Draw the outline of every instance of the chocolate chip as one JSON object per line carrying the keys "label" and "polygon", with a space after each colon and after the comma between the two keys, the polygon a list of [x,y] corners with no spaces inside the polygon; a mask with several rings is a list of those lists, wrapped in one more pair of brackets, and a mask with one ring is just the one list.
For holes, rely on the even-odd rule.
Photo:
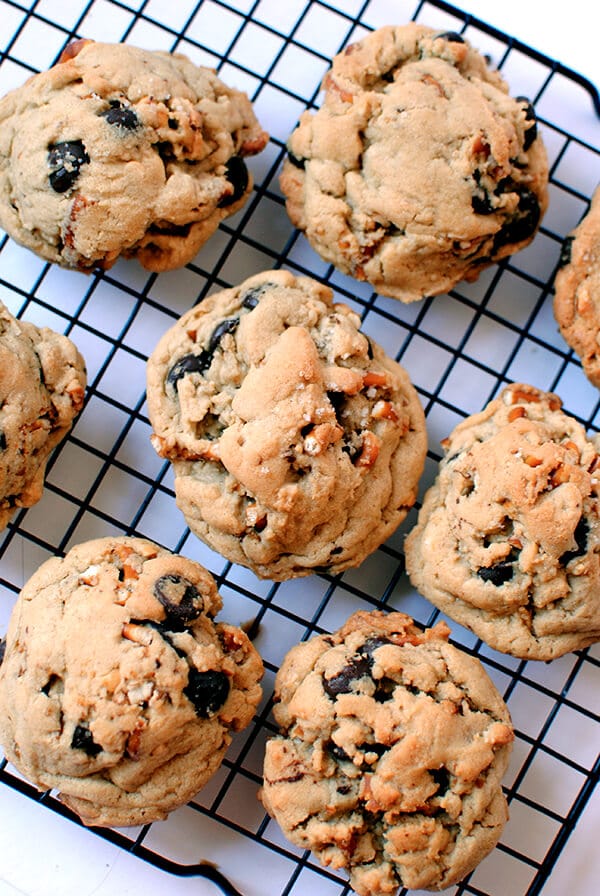
{"label": "chocolate chip", "polygon": [[74,731],[71,743],[71,748],[84,750],[89,757],[94,757],[104,749],[93,740],[92,732],[87,726],[77,725]]}
{"label": "chocolate chip", "polygon": [[436,39],[443,39],[449,42],[465,43],[464,39],[459,33],[452,31],[448,31],[436,35]]}
{"label": "chocolate chip", "polygon": [[181,631],[202,613],[203,607],[203,599],[195,586],[185,578],[177,574],[167,574],[162,576],[155,582],[153,591],[155,595],[166,611],[166,619],[171,631]]}
{"label": "chocolate chip", "polygon": [[328,751],[335,760],[339,762],[344,762],[351,761],[350,757],[345,750],[333,742],[329,742],[327,746]]}
{"label": "chocolate chip", "polygon": [[190,373],[202,373],[207,370],[212,362],[212,355],[204,349],[198,354],[189,354],[182,357],[172,366],[167,375],[167,384],[174,387],[178,380]]}
{"label": "chocolate chip", "polygon": [[0,665],[1,665],[4,659],[6,648],[6,640],[4,639],[0,639]]}
{"label": "chocolate chip", "polygon": [[375,701],[381,703],[386,702],[393,698],[396,687],[396,683],[394,680],[384,676],[383,678],[377,680],[374,696]]}
{"label": "chocolate chip", "polygon": [[229,678],[222,672],[211,670],[201,672],[190,666],[188,677],[188,683],[183,691],[194,706],[196,715],[202,718],[207,718],[212,715],[223,706],[227,699],[230,688]]}
{"label": "chocolate chip", "polygon": [[559,268],[564,267],[571,263],[572,249],[574,238],[574,236],[570,235],[563,240],[558,265]]}
{"label": "chocolate chip", "polygon": [[128,130],[134,130],[142,125],[134,110],[117,100],[110,101],[110,108],[101,113],[101,117],[105,119],[108,124]]}
{"label": "chocolate chip", "polygon": [[437,796],[443,796],[450,788],[450,774],[447,768],[443,766],[437,769],[430,769],[429,772],[437,786]]}
{"label": "chocolate chip", "polygon": [[589,532],[589,526],[584,517],[581,517],[576,526],[574,532],[574,537],[577,547],[573,550],[564,552],[559,559],[559,563],[564,567],[572,560],[586,553],[587,549],[587,539]]}
{"label": "chocolate chip", "polygon": [[513,578],[514,569],[512,560],[504,560],[491,567],[482,567],[477,570],[477,575],[485,582],[491,582],[494,586],[498,587],[509,581]]}
{"label": "chocolate chip", "polygon": [[177,119],[170,117],[169,117],[167,122],[170,129],[177,130],[179,126]]}
{"label": "chocolate chip", "polygon": [[341,671],[329,679],[322,677],[323,687],[328,696],[334,698],[340,694],[351,693],[353,682],[359,679],[369,675],[373,664],[372,650],[369,652],[365,645],[350,661]]}
{"label": "chocolate chip", "polygon": [[225,334],[234,332],[239,323],[239,317],[222,320],[214,330],[210,337],[207,349],[203,349],[197,354],[188,354],[179,359],[167,373],[167,384],[174,386],[184,376],[190,373],[203,373],[209,368],[213,360],[215,350]]}
{"label": "chocolate chip", "polygon": [[300,169],[305,169],[306,159],[296,156],[292,152],[288,150],[287,157],[291,164]]}
{"label": "chocolate chip", "polygon": [[237,156],[233,156],[225,163],[225,175],[227,179],[233,186],[233,193],[225,196],[217,203],[218,207],[226,207],[238,201],[245,193],[248,187],[249,179],[248,170],[245,163],[241,157]]}
{"label": "chocolate chip", "polygon": [[6,437],[4,431],[0,431],[0,450],[2,451],[6,450],[7,446],[7,442]]}
{"label": "chocolate chip", "polygon": [[90,162],[90,159],[81,140],[67,141],[51,145],[48,152],[48,163],[51,170],[49,177],[51,187],[58,193],[63,193],[72,187],[79,175],[81,166]]}
{"label": "chocolate chip", "polygon": [[493,213],[496,211],[496,207],[492,203],[491,198],[487,192],[483,196],[477,195],[473,195],[471,199],[471,205],[474,212],[480,215],[488,215]]}
{"label": "chocolate chip", "polygon": [[526,130],[524,138],[523,149],[525,152],[529,149],[537,137],[538,133],[535,111],[533,106],[527,97],[523,96],[517,96],[517,101],[525,105],[525,118],[526,122],[532,122]]}
{"label": "chocolate chip", "polygon": [[539,222],[541,213],[538,198],[532,191],[525,187],[519,185],[516,190],[520,194],[517,208],[513,217],[506,222],[494,238],[493,247],[493,253],[497,252],[503,246],[514,243],[518,243],[531,237],[535,231]]}
{"label": "chocolate chip", "polygon": [[211,335],[208,346],[208,352],[212,355],[225,334],[235,332],[239,323],[239,317],[227,319],[220,322]]}
{"label": "chocolate chip", "polygon": [[375,753],[379,759],[383,755],[388,751],[389,747],[385,745],[377,743],[368,743],[366,742],[358,745],[357,749],[364,753]]}

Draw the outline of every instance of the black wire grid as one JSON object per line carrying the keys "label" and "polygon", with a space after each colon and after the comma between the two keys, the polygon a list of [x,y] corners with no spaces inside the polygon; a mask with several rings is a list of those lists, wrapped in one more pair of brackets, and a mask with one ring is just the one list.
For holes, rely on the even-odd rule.
{"label": "black wire grid", "polygon": [[[344,875],[327,870],[287,842],[257,801],[265,739],[275,729],[269,712],[274,675],[285,652],[297,641],[337,627],[356,609],[387,607],[410,613],[420,624],[432,625],[440,614],[412,590],[404,571],[402,539],[415,520],[415,508],[398,532],[357,570],[273,584],[225,561],[191,535],[175,505],[171,469],[151,449],[145,402],[145,362],[159,337],[179,315],[212,291],[232,285],[258,271],[281,267],[323,280],[362,315],[363,329],[407,368],[426,408],[430,447],[420,495],[432,482],[441,453],[439,443],[462,417],[481,409],[507,381],[523,381],[559,393],[567,410],[595,434],[600,427],[600,397],[557,332],[552,313],[552,284],[563,237],[583,215],[600,176],[600,101],[593,85],[572,71],[444,2],[357,0],[337,3],[318,0],[211,0],[171,3],[164,0],[99,0],[61,4],[52,0],[0,0],[0,94],[22,83],[29,74],[52,64],[72,37],[90,37],[184,52],[197,62],[217,68],[224,81],[247,91],[271,140],[264,153],[250,161],[256,186],[245,208],[226,221],[187,267],[175,273],[147,274],[134,262],[120,262],[108,272],[88,276],[57,269],[0,234],[0,298],[16,314],[69,334],[87,359],[89,382],[86,405],[71,434],[53,457],[42,502],[18,513],[0,539],[0,632],[4,632],[17,592],[41,562],[81,541],[114,533],[144,536],[201,562],[216,576],[225,603],[221,618],[239,624],[254,620],[255,642],[265,661],[264,698],[253,724],[235,740],[220,770],[196,798],[164,822],[133,829],[91,831],[161,869],[182,876],[204,876],[229,896],[296,896],[316,892],[323,896],[350,893]],[[277,181],[286,140],[304,108],[317,105],[319,84],[333,54],[374,27],[414,19],[441,29],[460,31],[501,69],[515,95],[528,95],[534,102],[551,163],[550,208],[532,246],[482,273],[476,284],[461,284],[447,295],[409,305],[382,297],[323,262],[289,223]],[[508,703],[517,732],[513,758],[504,783],[512,816],[495,851],[451,893],[483,896],[534,896],[543,890],[598,781],[600,650],[597,645],[546,664],[519,661],[492,651],[469,632],[451,622],[453,642],[478,655]],[[40,794],[0,758],[0,781],[78,823],[52,793]]]}

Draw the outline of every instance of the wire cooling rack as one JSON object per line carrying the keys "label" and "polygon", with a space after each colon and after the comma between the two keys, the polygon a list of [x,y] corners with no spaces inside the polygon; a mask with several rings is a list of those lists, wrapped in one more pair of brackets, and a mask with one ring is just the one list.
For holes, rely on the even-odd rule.
{"label": "wire cooling rack", "polygon": [[[265,152],[250,161],[256,188],[244,210],[225,222],[185,270],[159,275],[145,273],[135,262],[120,262],[107,273],[85,276],[48,265],[0,234],[0,297],[15,314],[69,334],[86,358],[90,380],[86,405],[69,438],[54,455],[41,503],[17,515],[0,539],[0,633],[4,632],[17,592],[41,562],[83,540],[115,533],[145,536],[203,563],[216,577],[225,602],[221,618],[239,624],[255,620],[256,644],[265,661],[264,698],[253,724],[235,740],[220,770],[199,795],[164,822],[138,828],[87,832],[91,849],[97,835],[167,872],[209,879],[226,893],[248,896],[336,896],[350,892],[343,875],[321,868],[310,856],[289,845],[257,801],[265,739],[274,729],[269,709],[274,675],[285,652],[298,641],[338,626],[356,609],[386,606],[408,612],[424,625],[432,625],[439,614],[411,588],[404,571],[402,542],[415,520],[416,508],[397,533],[358,569],[336,577],[321,575],[280,584],[260,581],[246,570],[228,563],[191,536],[175,504],[171,469],[152,451],[145,402],[145,362],[157,340],[181,313],[208,294],[262,270],[281,266],[328,282],[338,297],[360,311],[364,330],[407,368],[426,408],[430,448],[420,495],[432,482],[440,455],[439,443],[463,416],[481,409],[507,381],[523,381],[560,393],[566,409],[594,433],[599,427],[600,397],[557,332],[552,313],[552,283],[563,237],[583,215],[600,174],[600,102],[593,86],[569,70],[444,2],[349,0],[344,3],[267,0],[147,0],[0,1],[0,94],[22,83],[29,74],[52,64],[70,38],[88,37],[184,52],[197,62],[217,68],[223,80],[248,92],[271,139]],[[461,284],[449,294],[407,306],[380,296],[325,264],[290,225],[277,182],[287,137],[304,109],[317,103],[319,83],[333,54],[374,27],[414,19],[441,29],[461,31],[502,70],[514,94],[533,99],[551,162],[550,208],[532,246],[482,273],[476,284]],[[588,803],[598,778],[600,652],[598,645],[545,664],[515,660],[492,651],[459,626],[452,624],[452,640],[479,656],[508,703],[516,729],[516,742],[505,785],[512,816],[495,851],[452,892],[487,896],[540,894]],[[51,793],[40,795],[0,758],[1,787],[10,787],[78,823]]]}

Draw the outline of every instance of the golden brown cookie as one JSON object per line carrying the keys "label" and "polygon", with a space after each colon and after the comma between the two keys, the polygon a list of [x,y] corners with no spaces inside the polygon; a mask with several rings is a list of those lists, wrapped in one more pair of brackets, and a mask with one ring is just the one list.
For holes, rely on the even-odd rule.
{"label": "golden brown cookie", "polygon": [[288,141],[289,154],[280,177],[290,218],[317,251],[344,272],[372,284],[378,292],[409,302],[449,290],[462,279],[474,280],[486,266],[522,248],[533,239],[547,204],[548,162],[531,104],[525,97],[511,98],[506,82],[461,35],[412,24],[379,28],[335,57],[323,83],[324,99],[318,111],[306,111]]}
{"label": "golden brown cookie", "polygon": [[423,632],[403,613],[356,612],[338,632],[316,637],[291,649],[276,677],[274,715],[282,733],[267,741],[261,797],[268,812],[277,820],[286,836],[297,846],[312,850],[323,864],[348,871],[352,888],[361,896],[382,896],[396,893],[400,887],[437,890],[448,887],[469,873],[496,844],[507,818],[507,804],[501,788],[514,736],[507,707],[478,660],[448,643],[449,628],[443,622]]}
{"label": "golden brown cookie", "polygon": [[600,640],[600,462],[597,439],[590,439],[581,425],[561,409],[559,397],[520,383],[506,387],[482,412],[466,418],[443,443],[445,453],[435,482],[426,494],[416,525],[405,540],[406,567],[414,587],[450,617],[465,625],[495,649],[522,658],[548,660]]}
{"label": "golden brown cookie", "polygon": [[564,243],[559,267],[555,279],[554,314],[564,339],[580,358],[585,374],[596,387],[600,388],[600,186],[595,191],[589,210],[577,227],[568,235]]}
{"label": "golden brown cookie", "polygon": [[253,183],[243,158],[263,150],[269,136],[260,128],[247,95],[224,84],[211,69],[197,66],[181,54],[145,50],[124,44],[111,44],[82,40],[75,43],[49,71],[38,74],[0,100],[0,224],[14,239],[50,261],[75,269],[109,268],[120,255],[137,258],[148,270],[162,271],[187,264],[223,220],[244,205]]}
{"label": "golden brown cookie", "polygon": [[176,499],[192,531],[231,561],[250,567],[259,576],[279,580],[325,570],[335,573],[357,565],[395,530],[414,503],[426,452],[425,420],[419,398],[404,369],[359,331],[360,317],[343,304],[335,304],[329,286],[281,270],[261,273],[232,288],[212,295],[187,313],[163,336],[148,362],[148,408],[156,451],[174,464]]}
{"label": "golden brown cookie", "polygon": [[161,819],[191,798],[217,770],[234,733],[249,725],[261,695],[262,659],[239,628],[212,620],[222,605],[213,578],[203,567],[141,538],[113,537],[86,542],[43,564],[22,589],[10,619],[4,659],[0,667],[0,740],[7,758],[40,789],[56,788],[62,800],[89,825],[134,825]]}
{"label": "golden brown cookie", "polygon": [[85,362],[70,339],[46,327],[38,327],[29,322],[15,319],[0,301],[0,530],[4,529],[17,508],[31,506],[41,499],[46,468],[51,452],[66,436],[83,405],[86,382]]}

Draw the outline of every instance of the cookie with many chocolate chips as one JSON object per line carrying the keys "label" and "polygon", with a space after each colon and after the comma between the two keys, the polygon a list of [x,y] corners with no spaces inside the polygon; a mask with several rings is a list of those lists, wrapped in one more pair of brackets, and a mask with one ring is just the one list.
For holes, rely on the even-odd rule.
{"label": "cookie with many chocolate chips", "polygon": [[595,191],[589,210],[580,223],[566,238],[563,244],[559,267],[555,279],[554,313],[564,339],[580,358],[585,374],[596,387],[600,388],[600,186]]}
{"label": "cookie with many chocolate chips", "polygon": [[321,863],[348,871],[352,888],[361,896],[379,896],[396,893],[400,888],[440,890],[462,879],[497,843],[507,818],[507,804],[501,788],[514,736],[508,710],[479,660],[448,643],[449,630],[444,622],[423,632],[403,613],[356,612],[338,632],[313,638],[289,651],[276,677],[274,715],[281,733],[267,741],[261,797],[267,811],[277,820],[286,836],[297,846],[312,850]]}
{"label": "cookie with many chocolate chips", "polygon": [[306,111],[288,141],[289,152],[280,178],[290,218],[321,256],[357,279],[369,281],[378,292],[408,302],[447,291],[462,279],[475,280],[483,268],[525,246],[533,239],[547,205],[548,162],[532,105],[525,97],[512,98],[504,78],[460,35],[413,24],[383,27],[348,47],[334,59],[323,83],[324,99],[318,111]]}
{"label": "cookie with many chocolate chips", "polygon": [[16,240],[49,261],[80,270],[110,267],[120,255],[135,257],[152,272],[176,268],[190,261],[223,219],[242,208],[253,186],[244,158],[263,149],[269,137],[259,125],[247,95],[224,84],[211,69],[195,65],[184,55],[83,40],[69,46],[57,64],[47,71],[34,76],[0,100],[0,225]]}
{"label": "cookie with many chocolate chips", "polygon": [[29,322],[16,319],[0,301],[0,530],[4,529],[17,508],[31,506],[41,499],[47,464],[52,451],[66,436],[83,405],[86,383],[85,363],[77,348],[69,338],[46,327],[38,327]]}
{"label": "cookie with many chocolate chips", "polygon": [[222,606],[214,580],[202,566],[141,538],[113,537],[91,541],[72,548],[64,558],[53,558],[43,564],[22,589],[9,622],[4,659],[0,668],[0,740],[7,758],[40,789],[57,788],[62,801],[90,825],[134,825],[165,818],[169,812],[189,800],[217,770],[234,733],[249,725],[261,696],[262,661],[241,629],[212,619]]}
{"label": "cookie with many chocolate chips", "polygon": [[315,281],[280,270],[258,274],[236,287],[212,295],[185,314],[162,338],[148,361],[148,407],[157,453],[173,462],[177,501],[192,531],[230,560],[252,568],[258,576],[280,580],[325,570],[335,573],[357,565],[395,530],[414,502],[427,448],[423,409],[405,370],[360,331],[360,317],[347,306],[334,303],[331,289]]}
{"label": "cookie with many chocolate chips", "polygon": [[548,660],[600,640],[600,463],[597,438],[589,439],[582,425],[562,410],[560,398],[527,385],[514,384],[505,388],[481,413],[470,416],[457,426],[443,445],[445,453],[436,480],[426,494],[416,525],[405,540],[407,570],[415,588],[450,617],[466,626],[495,649],[521,658]]}

